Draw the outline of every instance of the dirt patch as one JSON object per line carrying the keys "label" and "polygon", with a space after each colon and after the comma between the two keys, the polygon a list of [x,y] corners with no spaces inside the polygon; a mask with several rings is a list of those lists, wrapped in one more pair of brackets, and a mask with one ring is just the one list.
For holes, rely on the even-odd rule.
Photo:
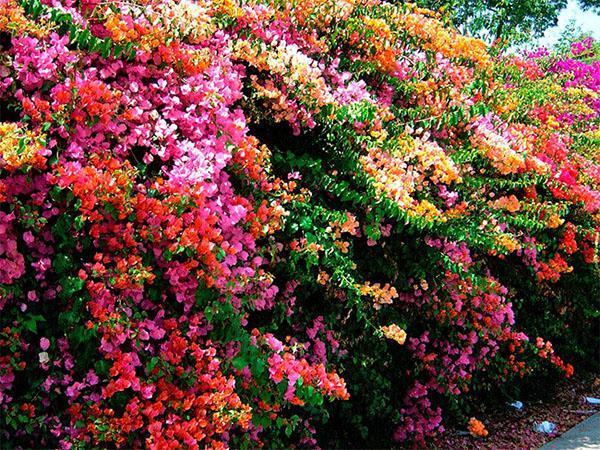
{"label": "dirt patch", "polygon": [[[466,430],[450,429],[433,443],[434,448],[440,448],[456,450],[471,449],[507,450],[526,449],[536,449],[557,437],[600,410],[600,406],[586,403],[585,396],[600,397],[600,378],[594,377],[588,377],[573,380],[566,380],[560,383],[554,396],[549,400],[525,401],[522,409],[518,410],[506,404],[492,408],[483,409],[477,418],[484,423],[489,433],[486,438],[478,438],[468,435],[462,435]],[[541,434],[534,431],[535,424],[543,421],[548,421],[556,424],[556,431],[552,434]]]}

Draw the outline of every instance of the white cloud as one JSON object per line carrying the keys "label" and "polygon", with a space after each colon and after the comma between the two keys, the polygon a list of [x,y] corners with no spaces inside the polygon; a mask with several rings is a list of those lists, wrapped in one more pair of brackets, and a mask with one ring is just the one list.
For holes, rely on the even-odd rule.
{"label": "white cloud", "polygon": [[566,8],[560,13],[557,26],[551,28],[546,31],[543,37],[536,42],[540,45],[550,46],[556,43],[561,34],[572,20],[583,32],[591,34],[596,39],[600,40],[600,16],[590,11],[583,11],[578,4],[576,0],[569,0]]}

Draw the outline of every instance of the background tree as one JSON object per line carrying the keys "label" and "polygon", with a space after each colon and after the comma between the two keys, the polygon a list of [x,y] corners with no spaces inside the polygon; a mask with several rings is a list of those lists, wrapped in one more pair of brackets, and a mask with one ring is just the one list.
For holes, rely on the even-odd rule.
{"label": "background tree", "polygon": [[598,0],[579,0],[579,4],[585,9],[590,9],[596,12],[600,12],[600,1]]}
{"label": "background tree", "polygon": [[[441,10],[448,13],[455,25],[464,33],[479,37],[491,43],[499,38],[511,43],[519,43],[531,38],[541,36],[545,30],[557,24],[559,13],[567,6],[568,0],[420,0],[419,4],[430,9]],[[585,10],[600,11],[600,0],[578,0],[579,5]]]}

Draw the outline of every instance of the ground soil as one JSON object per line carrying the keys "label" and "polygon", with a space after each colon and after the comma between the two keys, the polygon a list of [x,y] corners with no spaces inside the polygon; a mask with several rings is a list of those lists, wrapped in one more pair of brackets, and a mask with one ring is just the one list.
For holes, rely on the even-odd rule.
{"label": "ground soil", "polygon": [[[450,429],[432,444],[435,449],[462,450],[483,449],[496,450],[537,449],[600,410],[600,405],[592,405],[586,402],[585,397],[600,397],[600,378],[596,376],[588,376],[562,381],[547,399],[523,401],[524,405],[520,411],[505,404],[486,408],[481,410],[477,418],[484,423],[489,433],[486,438],[478,438],[465,434],[466,430]],[[556,424],[556,432],[550,435],[537,433],[534,429],[535,424],[543,421],[549,421]]]}

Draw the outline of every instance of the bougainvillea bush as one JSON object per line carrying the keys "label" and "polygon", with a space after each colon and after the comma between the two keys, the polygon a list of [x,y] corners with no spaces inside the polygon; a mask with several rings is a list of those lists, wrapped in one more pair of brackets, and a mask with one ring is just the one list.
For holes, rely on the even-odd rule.
{"label": "bougainvillea bush", "polygon": [[392,5],[377,0],[215,1],[132,0],[127,2],[0,0],[0,439],[9,447],[114,448],[202,448],[423,446],[450,423],[485,438],[485,424],[471,416],[472,406],[488,395],[513,400],[523,382],[571,376],[575,370],[597,370],[600,209],[600,69],[598,45],[589,40],[574,43],[568,55],[541,51],[521,56],[497,54],[479,41],[459,34],[434,13],[409,5]]}

